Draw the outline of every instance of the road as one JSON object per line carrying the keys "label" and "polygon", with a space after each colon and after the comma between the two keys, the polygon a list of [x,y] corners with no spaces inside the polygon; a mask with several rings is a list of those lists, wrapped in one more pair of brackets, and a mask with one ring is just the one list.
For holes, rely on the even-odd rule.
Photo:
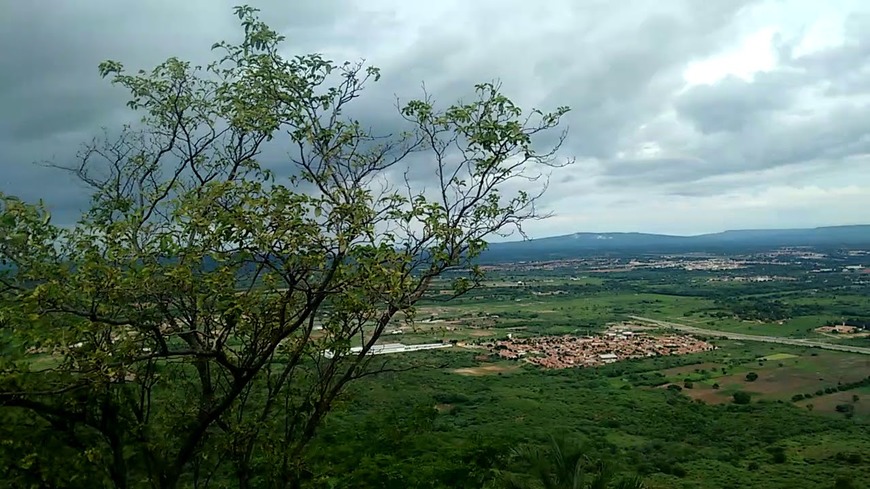
{"label": "road", "polygon": [[679,330],[687,333],[715,337],[724,337],[730,339],[738,340],[755,341],[805,347],[815,347],[823,349],[870,355],[870,348],[822,342],[814,340],[771,336],[754,335],[722,331],[701,328],[665,321],[637,316],[629,316],[633,319],[657,325],[663,327],[667,327]]}

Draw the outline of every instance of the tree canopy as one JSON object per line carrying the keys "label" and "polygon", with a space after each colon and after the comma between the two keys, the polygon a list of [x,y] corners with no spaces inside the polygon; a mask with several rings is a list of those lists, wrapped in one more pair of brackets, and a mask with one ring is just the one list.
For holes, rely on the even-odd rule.
{"label": "tree canopy", "polygon": [[[230,479],[238,487],[296,487],[305,480],[305,448],[349,381],[383,370],[370,350],[392,320],[413,320],[415,305],[444,270],[459,267],[470,271],[455,281],[454,293],[463,294],[481,278],[473,262],[490,237],[542,216],[534,205],[545,187],[539,179],[530,194],[513,183],[538,180],[548,168],[569,163],[556,154],[566,134],[547,136],[550,146],[542,149],[537,137],[555,128],[568,109],[522,111],[493,82],[476,85],[473,99],[439,109],[428,95],[397,106],[401,133],[381,134],[345,114],[367,85],[380,79],[379,70],[362,62],[335,63],[317,54],[282,57],[282,36],[260,20],[256,8],[237,7],[244,38],[239,44],[216,42],[217,60],[204,68],[172,57],[150,70],[128,72],[119,61],[102,62],[99,73],[130,93],[129,108],[142,114],[141,122],[114,129],[86,144],[75,165],[58,165],[89,187],[92,205],[72,227],[54,223],[45,205],[26,203],[11,195],[0,195],[0,414],[8,481],[17,487],[209,487]],[[282,161],[261,160],[265,149],[280,143],[292,149]],[[408,175],[412,166],[430,177],[425,183]]]}

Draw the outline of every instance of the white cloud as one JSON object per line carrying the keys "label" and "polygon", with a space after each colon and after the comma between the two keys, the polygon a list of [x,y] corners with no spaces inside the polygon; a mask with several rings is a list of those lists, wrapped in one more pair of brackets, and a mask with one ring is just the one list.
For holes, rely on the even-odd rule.
{"label": "white cloud", "polygon": [[747,81],[752,81],[756,73],[770,70],[777,64],[772,43],[777,30],[772,27],[768,27],[746,36],[735,48],[730,49],[723,53],[700,61],[690,63],[684,71],[683,76],[688,86],[703,84],[712,84],[730,76],[735,76]]}

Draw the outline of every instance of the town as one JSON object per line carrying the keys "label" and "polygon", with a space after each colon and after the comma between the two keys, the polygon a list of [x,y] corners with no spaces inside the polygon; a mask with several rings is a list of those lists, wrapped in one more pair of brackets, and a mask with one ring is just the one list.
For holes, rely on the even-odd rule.
{"label": "town", "polygon": [[715,346],[687,335],[674,335],[654,336],[639,332],[625,331],[620,333],[612,332],[597,337],[557,336],[521,338],[496,341],[492,346],[494,353],[503,359],[516,360],[522,359],[538,366],[555,369],[577,367],[592,367],[627,359],[669,355],[679,355],[713,350]]}

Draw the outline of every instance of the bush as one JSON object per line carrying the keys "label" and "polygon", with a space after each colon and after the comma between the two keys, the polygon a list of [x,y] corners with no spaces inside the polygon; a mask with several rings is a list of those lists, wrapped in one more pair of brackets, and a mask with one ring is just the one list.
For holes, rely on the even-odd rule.
{"label": "bush", "polygon": [[754,372],[749,372],[745,377],[746,380],[750,382],[757,380],[758,376],[758,374]]}
{"label": "bush", "polygon": [[786,463],[787,457],[785,453],[784,448],[780,447],[773,447],[768,449],[768,452],[772,455],[772,459],[773,463],[779,464]]}
{"label": "bush", "polygon": [[720,387],[718,383],[714,383],[712,386],[713,389],[719,389]]}
{"label": "bush", "polygon": [[836,411],[842,413],[846,414],[850,414],[854,412],[854,406],[851,404],[838,404],[835,408]]}
{"label": "bush", "polygon": [[855,487],[853,483],[851,478],[844,476],[839,476],[836,480],[834,486],[835,489],[851,489]]}
{"label": "bush", "polygon": [[836,460],[854,465],[858,465],[862,463],[863,459],[860,453],[850,453],[838,452],[835,456]]}
{"label": "bush", "polygon": [[791,399],[793,403],[804,399],[804,395],[802,394],[797,394],[793,396],[792,397]]}

